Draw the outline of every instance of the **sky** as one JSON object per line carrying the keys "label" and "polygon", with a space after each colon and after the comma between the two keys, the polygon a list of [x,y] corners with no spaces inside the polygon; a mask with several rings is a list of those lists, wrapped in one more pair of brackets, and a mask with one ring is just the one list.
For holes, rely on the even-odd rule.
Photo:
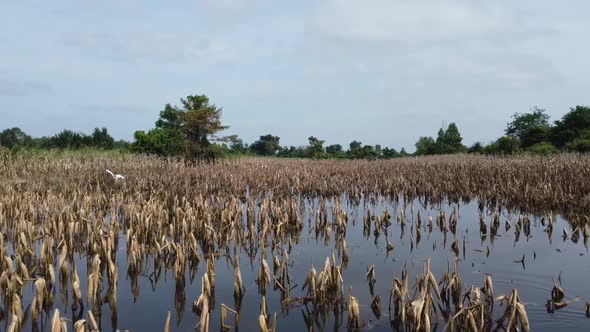
{"label": "sky", "polygon": [[507,0],[185,0],[166,1],[140,0],[62,1],[0,0],[0,128],[19,127],[34,136],[52,135],[66,128],[89,133],[94,127],[106,126],[116,139],[132,140],[134,131],[151,129],[165,103],[178,104],[181,97],[205,93],[215,105],[223,108],[223,121],[231,127],[224,134],[236,134],[249,144],[265,133],[280,136],[282,145],[306,145],[309,135],[346,147],[353,140],[411,151],[419,136],[435,136],[442,123],[456,122],[467,146],[476,141],[489,142],[502,135],[512,113],[529,111],[534,106],[546,109],[552,120],[557,120],[573,106],[590,104],[590,42],[589,1]]}

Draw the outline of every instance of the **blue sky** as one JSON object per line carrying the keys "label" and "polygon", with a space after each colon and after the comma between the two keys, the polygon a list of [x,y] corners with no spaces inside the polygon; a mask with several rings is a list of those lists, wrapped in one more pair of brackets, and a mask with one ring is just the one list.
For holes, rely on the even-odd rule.
{"label": "blue sky", "polygon": [[512,112],[525,112],[535,105],[547,109],[554,121],[575,104],[590,104],[590,68],[588,64],[590,23],[588,1],[498,0],[492,1],[460,0],[226,0],[148,1],[144,0],[12,1],[0,0],[0,128],[17,126],[34,136],[51,135],[65,128],[88,132],[96,126],[107,126],[116,138],[131,139],[134,131],[151,129],[162,106],[189,94],[207,94],[215,104],[224,108],[223,120],[232,127],[226,134],[237,134],[249,143],[266,133],[280,136],[282,145],[305,145],[310,135],[347,146],[352,140],[411,150],[419,136],[435,135],[442,122],[456,122],[467,145],[477,140],[490,141],[501,135]]}

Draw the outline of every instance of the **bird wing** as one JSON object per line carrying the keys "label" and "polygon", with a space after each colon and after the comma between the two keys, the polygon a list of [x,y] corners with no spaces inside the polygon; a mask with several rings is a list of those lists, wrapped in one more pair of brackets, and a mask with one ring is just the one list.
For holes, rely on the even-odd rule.
{"label": "bird wing", "polygon": [[115,178],[118,179],[125,179],[125,177],[120,174],[116,174]]}
{"label": "bird wing", "polygon": [[115,176],[110,170],[106,169],[106,172],[112,176],[113,178],[117,178]]}

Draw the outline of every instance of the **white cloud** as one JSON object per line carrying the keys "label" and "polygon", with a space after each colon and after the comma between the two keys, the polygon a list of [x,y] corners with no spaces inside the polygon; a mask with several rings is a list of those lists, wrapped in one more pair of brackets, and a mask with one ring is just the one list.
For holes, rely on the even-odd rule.
{"label": "white cloud", "polygon": [[513,22],[510,6],[503,6],[504,0],[492,1],[450,0],[367,0],[363,1],[351,0],[325,0],[318,8],[310,23],[312,28],[336,38],[372,41],[422,42],[427,41],[454,40],[509,29]]}

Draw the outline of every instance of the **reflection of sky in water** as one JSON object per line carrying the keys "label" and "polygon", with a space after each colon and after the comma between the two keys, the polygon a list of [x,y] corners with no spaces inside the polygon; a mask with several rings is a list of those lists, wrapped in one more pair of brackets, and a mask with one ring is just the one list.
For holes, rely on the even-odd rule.
{"label": "reflection of sky in water", "polygon": [[[503,213],[497,237],[492,245],[488,237],[483,243],[479,235],[479,214],[476,201],[460,206],[457,233],[462,255],[462,240],[466,237],[466,256],[459,266],[464,289],[471,285],[482,286],[485,274],[490,274],[493,278],[495,295],[508,294],[512,288],[517,288],[526,306],[533,331],[564,329],[569,331],[590,330],[590,321],[584,316],[584,303],[590,300],[590,287],[587,276],[590,271],[590,263],[582,235],[577,245],[570,240],[564,241],[561,236],[564,226],[571,235],[570,225],[559,217],[555,223],[551,242],[538,218],[531,218],[531,237],[527,239],[522,232],[518,243],[514,241],[514,226],[507,233],[504,228],[506,219],[516,220],[518,216]],[[369,239],[363,237],[364,206],[351,206],[343,202],[349,216],[346,238],[349,249],[349,263],[343,270],[346,300],[350,284],[361,305],[361,317],[372,330],[390,330],[387,311],[393,273],[400,275],[405,264],[408,268],[411,288],[417,273],[421,272],[426,259],[430,256],[432,270],[439,279],[449,263],[453,266],[454,252],[449,248],[455,239],[451,231],[447,233],[446,247],[443,247],[444,237],[436,225],[437,209],[422,209],[422,234],[420,244],[411,245],[412,216],[408,207],[404,237],[400,238],[401,226],[395,220],[399,211],[394,204],[381,201],[370,207],[372,214],[381,214],[385,208],[392,214],[392,223],[387,234],[389,240],[396,248],[387,255],[385,234],[381,234],[376,245],[372,227]],[[191,331],[199,320],[190,308],[201,292],[201,278],[206,268],[202,259],[195,280],[191,285],[188,276],[190,272],[187,265],[186,300],[180,321],[175,308],[175,281],[171,271],[165,271],[153,290],[149,276],[153,269],[153,260],[148,262],[148,272],[139,277],[139,298],[133,303],[127,269],[125,238],[121,235],[117,257],[119,272],[117,312],[116,323],[112,322],[112,311],[108,302],[102,305],[101,327],[104,332],[116,327],[120,330],[141,331],[163,330],[167,311],[171,311],[171,330]],[[327,246],[324,239],[315,239],[315,232],[308,227],[308,206],[304,210],[304,227],[298,240],[294,240],[291,255],[291,268],[292,286],[297,285],[291,292],[291,297],[304,296],[301,287],[312,263],[320,270],[327,256],[336,251],[333,232]],[[260,262],[258,254],[252,266],[248,258],[242,251],[240,258],[242,277],[247,290],[242,302],[239,329],[246,331],[257,330],[260,300],[255,282]],[[219,330],[220,304],[234,308],[233,290],[234,276],[233,268],[223,256],[216,263],[215,305],[211,314],[210,329]],[[272,290],[272,281],[266,292],[269,313],[278,312],[278,331],[301,331],[306,329],[302,314],[303,307],[292,309],[287,313],[281,313],[280,294]],[[545,302],[550,296],[552,281],[561,271],[562,285],[568,300],[580,295],[582,300],[552,314],[546,313]],[[372,300],[365,274],[370,264],[375,264],[377,274],[374,292],[382,298],[382,317],[377,322],[369,306]],[[86,258],[77,257],[81,288],[86,298]],[[71,288],[68,293],[69,304],[63,307],[58,290],[56,294],[56,303],[63,316],[75,320],[71,314]],[[26,308],[33,296],[32,287],[25,287],[23,302]],[[429,214],[435,221],[431,235],[426,226]],[[333,315],[324,324],[325,330],[334,330]],[[494,313],[496,318],[505,308],[496,304]],[[432,326],[442,330],[445,323],[433,321]],[[513,261],[521,258],[525,254],[525,267]],[[226,323],[234,326],[233,314],[229,313]],[[43,324],[44,331],[50,329],[50,317]],[[421,204],[414,202],[414,220]],[[345,330],[347,313],[345,311],[341,328]],[[269,249],[267,260],[272,269],[272,257]],[[443,206],[449,217],[453,207]],[[106,293],[107,283],[105,279],[102,294]],[[490,255],[486,258],[486,247],[490,247]],[[485,216],[488,226],[492,216]],[[30,319],[24,329],[30,329]]]}

